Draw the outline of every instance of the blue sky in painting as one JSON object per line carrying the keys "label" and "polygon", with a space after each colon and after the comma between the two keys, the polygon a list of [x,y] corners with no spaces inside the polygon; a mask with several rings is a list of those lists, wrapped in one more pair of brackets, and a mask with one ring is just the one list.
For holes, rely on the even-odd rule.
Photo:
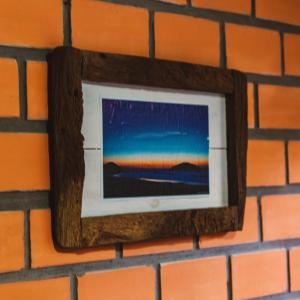
{"label": "blue sky in painting", "polygon": [[208,106],[202,105],[180,104],[120,100],[104,99],[102,101],[103,127],[103,146],[104,162],[112,161],[119,163],[126,161],[129,162],[136,159],[150,161],[155,164],[155,159],[174,160],[174,164],[180,161],[188,161],[192,163],[198,160],[207,160],[209,144],[208,137]]}

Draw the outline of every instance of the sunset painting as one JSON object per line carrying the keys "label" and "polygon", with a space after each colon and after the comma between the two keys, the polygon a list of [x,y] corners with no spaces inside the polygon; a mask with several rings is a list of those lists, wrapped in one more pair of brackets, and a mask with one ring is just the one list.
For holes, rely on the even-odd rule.
{"label": "sunset painting", "polygon": [[209,150],[208,119],[208,105],[163,103],[125,100],[102,99],[103,157],[103,178],[104,198],[140,197],[203,194],[209,194],[209,177],[208,154]]}

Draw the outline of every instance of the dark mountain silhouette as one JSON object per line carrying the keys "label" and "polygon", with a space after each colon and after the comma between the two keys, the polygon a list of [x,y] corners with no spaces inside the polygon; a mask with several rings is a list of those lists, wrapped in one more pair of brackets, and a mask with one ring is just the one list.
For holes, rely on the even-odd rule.
{"label": "dark mountain silhouette", "polygon": [[[104,176],[103,180],[104,188],[104,198],[136,197],[151,196],[183,195],[204,194],[209,194],[209,188],[208,184],[190,184],[182,182],[153,182],[143,178],[134,178],[126,177],[126,172],[130,173],[130,169],[124,167],[124,169],[114,162],[109,162],[103,165],[104,171]],[[169,168],[174,172],[200,172],[207,169],[208,166],[199,166],[184,162]],[[167,169],[157,169],[156,172],[164,171]],[[149,169],[150,173],[155,171],[155,169]],[[141,169],[137,169],[138,173]]]}
{"label": "dark mountain silhouette", "polygon": [[120,173],[122,170],[122,168],[115,163],[113,162],[109,162],[105,164],[104,165],[104,173],[106,173],[108,175],[114,175]]}
{"label": "dark mountain silhouette", "polygon": [[200,171],[202,170],[201,167],[199,167],[193,164],[185,162],[178,164],[170,168],[171,170],[176,171],[180,171],[191,172]]}

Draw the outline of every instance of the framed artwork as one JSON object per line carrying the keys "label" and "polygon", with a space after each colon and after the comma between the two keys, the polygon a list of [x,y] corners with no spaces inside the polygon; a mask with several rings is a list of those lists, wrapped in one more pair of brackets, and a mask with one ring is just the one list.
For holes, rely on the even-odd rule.
{"label": "framed artwork", "polygon": [[49,136],[51,171],[51,192],[53,235],[57,248],[72,250],[120,242],[124,243],[166,237],[219,232],[242,229],[246,183],[247,118],[246,78],[241,72],[183,63],[82,51],[68,47],[60,47],[48,55],[49,107]]}

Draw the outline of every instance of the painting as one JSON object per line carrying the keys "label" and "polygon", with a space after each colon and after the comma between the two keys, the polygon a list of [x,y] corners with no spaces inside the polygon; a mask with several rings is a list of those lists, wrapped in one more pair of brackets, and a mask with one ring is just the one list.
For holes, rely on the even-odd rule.
{"label": "painting", "polygon": [[209,168],[208,157],[209,147],[208,124],[208,105],[179,104],[139,101],[102,99],[103,139],[103,162],[104,198],[136,197],[205,194],[209,194]]}

